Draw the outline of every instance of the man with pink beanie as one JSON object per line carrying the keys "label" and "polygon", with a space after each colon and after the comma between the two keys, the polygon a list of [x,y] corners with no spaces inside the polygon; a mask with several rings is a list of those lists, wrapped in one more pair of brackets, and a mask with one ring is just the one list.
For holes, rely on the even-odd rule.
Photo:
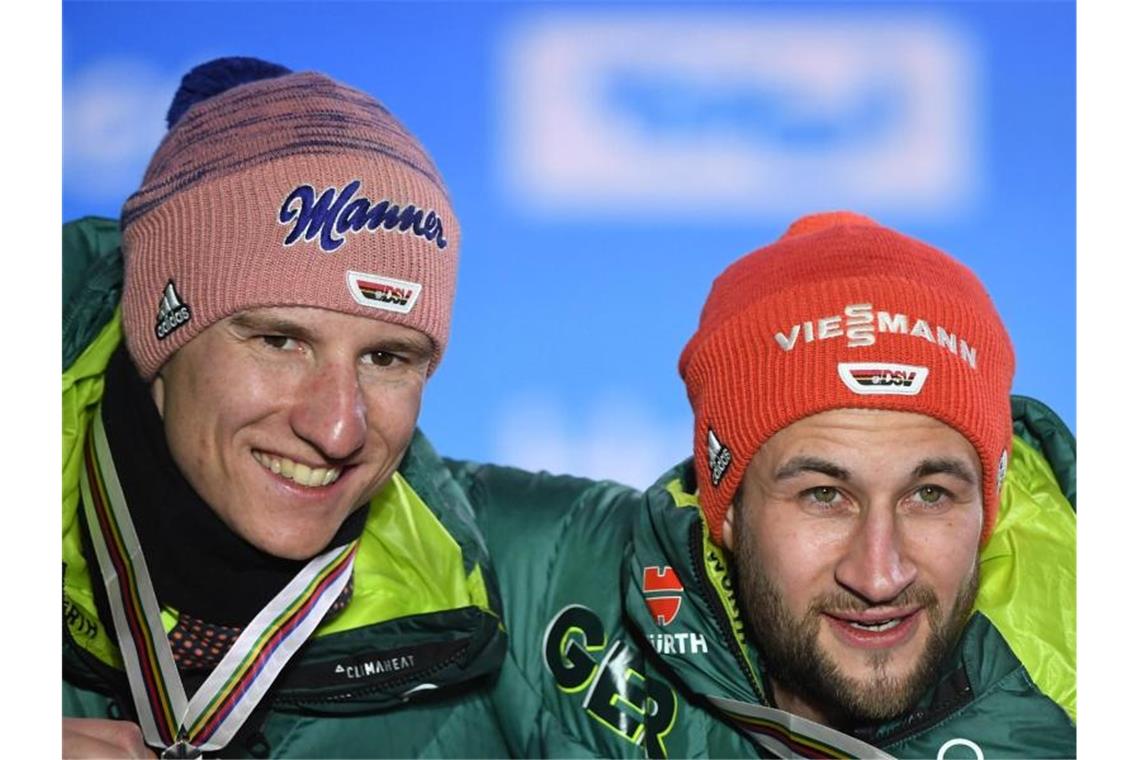
{"label": "man with pink beanie", "polygon": [[416,427],[423,389],[447,349],[461,233],[442,179],[420,142],[373,97],[317,73],[298,73],[254,59],[219,59],[187,73],[168,115],[169,130],[118,222],[88,218],[65,227],[63,560],[64,602],[64,756],[390,756],[503,756],[508,750],[488,694],[506,652],[499,590],[467,495]]}
{"label": "man with pink beanie", "polygon": [[[498,509],[476,507],[502,583],[513,664],[499,679],[496,702],[537,727],[520,746],[526,754],[676,757],[732,756],[978,758],[1075,756],[1075,446],[1068,430],[1042,403],[1011,395],[1014,349],[992,302],[974,274],[942,251],[851,212],[802,217],[778,240],[739,259],[717,278],[679,365],[694,413],[693,457],[660,478],[628,520],[581,499],[562,509],[501,516]],[[547,552],[507,551],[512,536],[524,535]],[[536,684],[532,700],[519,700],[520,684]],[[521,594],[511,579],[534,578]]]}

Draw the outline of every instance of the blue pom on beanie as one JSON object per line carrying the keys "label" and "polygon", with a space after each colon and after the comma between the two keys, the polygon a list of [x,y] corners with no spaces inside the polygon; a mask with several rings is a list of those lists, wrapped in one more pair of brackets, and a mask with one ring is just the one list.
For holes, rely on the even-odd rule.
{"label": "blue pom on beanie", "polygon": [[185,74],[169,108],[166,118],[168,128],[173,127],[188,109],[195,104],[241,84],[286,75],[293,72],[287,67],[256,58],[235,56],[220,58],[198,65]]}

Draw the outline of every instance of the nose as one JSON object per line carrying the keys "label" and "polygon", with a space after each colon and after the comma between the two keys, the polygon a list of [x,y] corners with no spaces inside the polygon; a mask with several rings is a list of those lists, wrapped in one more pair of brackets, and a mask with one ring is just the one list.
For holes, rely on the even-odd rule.
{"label": "nose", "polygon": [[313,368],[306,382],[302,384],[290,420],[293,431],[310,444],[325,458],[335,461],[348,459],[364,445],[367,432],[367,408],[354,364],[331,362]]}
{"label": "nose", "polygon": [[886,604],[894,599],[913,583],[917,576],[917,568],[908,558],[894,510],[888,504],[871,506],[864,514],[849,541],[844,554],[836,568],[836,581],[871,604]]}

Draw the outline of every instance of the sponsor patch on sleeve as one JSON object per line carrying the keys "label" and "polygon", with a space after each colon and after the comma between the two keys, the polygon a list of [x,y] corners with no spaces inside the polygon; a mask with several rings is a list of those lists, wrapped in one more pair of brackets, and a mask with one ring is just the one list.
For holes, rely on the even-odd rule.
{"label": "sponsor patch on sleeve", "polygon": [[355,301],[363,306],[405,314],[412,310],[422,290],[421,284],[371,274],[348,271],[346,275],[349,290]]}

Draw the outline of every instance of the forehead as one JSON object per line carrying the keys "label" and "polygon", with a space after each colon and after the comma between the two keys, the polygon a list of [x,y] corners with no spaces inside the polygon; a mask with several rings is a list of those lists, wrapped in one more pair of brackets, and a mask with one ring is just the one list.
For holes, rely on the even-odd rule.
{"label": "forehead", "polygon": [[852,470],[865,469],[886,473],[894,469],[907,471],[914,463],[933,458],[959,458],[973,468],[975,476],[980,476],[981,469],[976,450],[964,436],[949,425],[931,417],[911,412],[859,409],[837,409],[816,414],[798,421],[780,430],[764,443],[754,460],[762,468],[777,467],[793,457],[812,456],[825,458]]}

